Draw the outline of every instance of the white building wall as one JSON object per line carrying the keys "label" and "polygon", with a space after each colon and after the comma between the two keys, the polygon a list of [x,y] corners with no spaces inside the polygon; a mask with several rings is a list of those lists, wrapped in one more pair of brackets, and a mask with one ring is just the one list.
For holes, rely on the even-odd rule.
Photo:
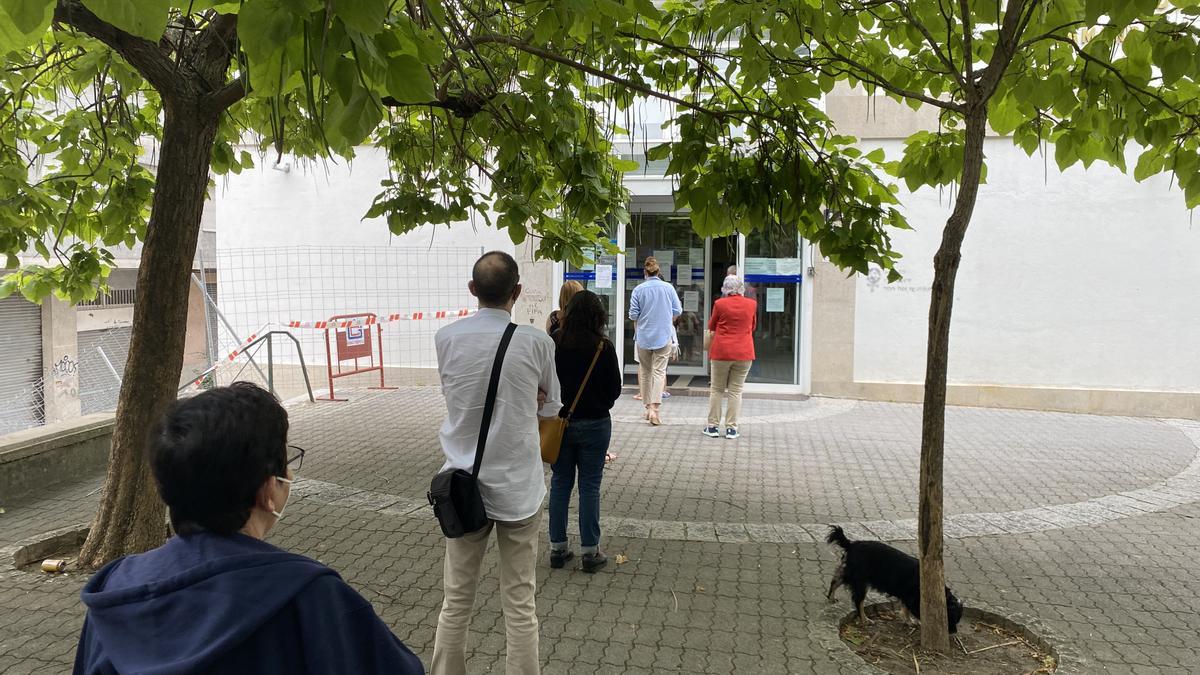
{"label": "white building wall", "polygon": [[490,227],[483,221],[456,224],[452,227],[424,227],[405,235],[393,236],[382,218],[363,220],[374,199],[382,190],[380,182],[388,177],[385,153],[374,147],[360,147],[352,163],[325,161],[298,163],[285,157],[283,164],[291,168],[285,172],[274,167],[274,154],[259,159],[255,168],[219,178],[215,196],[219,249],[241,249],[286,246],[384,246],[423,247],[436,246],[478,246],[512,252],[515,248],[506,234]]}
{"label": "white building wall", "polygon": [[[242,340],[268,323],[324,320],[335,314],[366,312],[383,314],[477,307],[467,288],[471,265],[483,250],[516,250],[507,234],[488,226],[482,219],[449,226],[427,226],[403,235],[391,235],[383,218],[363,219],[388,172],[384,153],[374,148],[360,148],[353,164],[322,162],[292,164],[288,172],[275,168],[273,155],[260,160],[255,168],[219,179],[215,195],[216,259],[219,306]],[[431,336],[446,320],[390,323],[384,327],[384,362],[385,366],[428,368],[436,365]],[[325,351],[321,331],[300,329],[307,365],[324,367]],[[236,345],[227,329],[220,328],[221,357]],[[292,349],[285,347],[276,351],[276,362],[296,362]]]}
{"label": "white building wall", "polygon": [[[1096,165],[1086,171],[1079,166],[1061,174],[1052,160],[1026,156],[1007,139],[990,137],[986,143],[989,182],[981,188],[972,224],[966,236],[956,290],[949,364],[949,383],[1041,387],[1138,389],[1175,392],[1200,392],[1200,262],[1200,225],[1193,225],[1179,190],[1169,188],[1169,178],[1160,176],[1140,184],[1112,168]],[[894,246],[905,255],[899,266],[906,278],[896,285],[861,277],[857,280],[853,379],[860,382],[923,383],[932,262],[952,200],[951,192],[926,189],[903,195],[904,210],[915,231],[895,233]],[[902,141],[880,141],[891,159],[900,157]]]}

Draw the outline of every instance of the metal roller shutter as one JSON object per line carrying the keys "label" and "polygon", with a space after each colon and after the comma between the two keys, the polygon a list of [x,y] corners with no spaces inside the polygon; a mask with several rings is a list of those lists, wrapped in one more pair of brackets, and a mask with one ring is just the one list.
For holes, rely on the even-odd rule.
{"label": "metal roller shutter", "polygon": [[42,312],[40,306],[29,302],[17,294],[0,300],[0,434],[7,433],[39,425],[43,422],[42,373]]}

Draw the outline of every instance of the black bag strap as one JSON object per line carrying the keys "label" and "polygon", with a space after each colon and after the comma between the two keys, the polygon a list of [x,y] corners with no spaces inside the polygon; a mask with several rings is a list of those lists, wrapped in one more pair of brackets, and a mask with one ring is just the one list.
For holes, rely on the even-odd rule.
{"label": "black bag strap", "polygon": [[500,341],[493,366],[487,391],[474,463],[472,476],[477,476],[479,472],[496,399],[503,359],[513,335],[517,327],[516,323],[509,323]]}

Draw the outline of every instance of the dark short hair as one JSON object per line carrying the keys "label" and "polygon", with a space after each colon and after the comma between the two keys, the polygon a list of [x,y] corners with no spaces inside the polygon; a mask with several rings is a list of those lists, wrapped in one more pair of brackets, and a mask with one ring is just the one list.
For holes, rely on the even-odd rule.
{"label": "dark short hair", "polygon": [[599,341],[606,337],[607,312],[599,296],[591,291],[583,290],[574,295],[564,310],[562,327],[558,335],[559,345],[565,348],[573,348],[594,349]]}
{"label": "dark short hair", "polygon": [[518,265],[510,254],[500,251],[494,251],[483,254],[475,263],[472,272],[476,295],[482,304],[494,306],[504,305],[511,297],[519,281]]}
{"label": "dark short hair", "polygon": [[248,520],[259,489],[268,478],[286,474],[287,412],[271,393],[252,383],[239,382],[227,387],[219,387],[173,403],[153,430],[148,445],[151,467],[162,498],[168,508],[173,529],[180,534],[208,531],[220,534],[231,534],[242,528]]}

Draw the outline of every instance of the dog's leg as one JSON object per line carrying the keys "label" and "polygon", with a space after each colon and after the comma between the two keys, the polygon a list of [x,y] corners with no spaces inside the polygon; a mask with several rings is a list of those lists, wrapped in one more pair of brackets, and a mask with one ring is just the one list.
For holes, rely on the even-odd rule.
{"label": "dog's leg", "polygon": [[834,595],[837,590],[843,584],[840,574],[835,574],[835,575],[831,582],[827,596],[828,601],[832,603],[835,601]]}
{"label": "dog's leg", "polygon": [[918,624],[919,622],[908,609],[905,605],[901,604],[902,615],[906,623],[913,624]]}
{"label": "dog's leg", "polygon": [[860,626],[866,627],[874,623],[867,615],[866,616],[864,605],[860,603],[858,606],[859,622]]}
{"label": "dog's leg", "polygon": [[864,604],[866,597],[866,589],[857,587],[852,589],[852,599],[858,612],[860,626],[866,627],[874,622],[866,616]]}

